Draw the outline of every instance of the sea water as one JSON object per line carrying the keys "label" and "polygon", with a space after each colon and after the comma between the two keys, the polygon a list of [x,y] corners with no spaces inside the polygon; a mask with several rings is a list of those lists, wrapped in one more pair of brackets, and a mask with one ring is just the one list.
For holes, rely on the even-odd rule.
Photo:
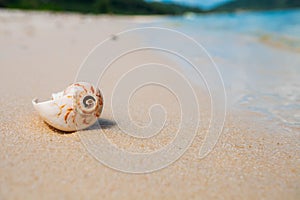
{"label": "sea water", "polygon": [[[243,12],[222,14],[190,15],[178,17],[166,17],[151,23],[150,26],[154,26],[174,29],[190,36],[202,45],[209,53],[216,63],[221,72],[222,77],[224,81],[230,108],[243,110],[244,109],[261,114],[266,118],[283,125],[288,128],[300,128],[300,10],[279,10],[277,11],[251,12]],[[173,45],[177,45],[181,52],[188,52],[191,57],[197,60],[197,53],[184,44],[176,43],[176,40]],[[151,44],[156,43],[152,39]]]}

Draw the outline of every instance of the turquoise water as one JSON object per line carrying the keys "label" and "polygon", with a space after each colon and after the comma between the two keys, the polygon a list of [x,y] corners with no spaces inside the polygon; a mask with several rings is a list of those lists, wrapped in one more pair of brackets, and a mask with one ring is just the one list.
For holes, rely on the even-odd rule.
{"label": "turquoise water", "polygon": [[[248,110],[262,114],[266,119],[275,121],[279,124],[289,128],[296,128],[300,127],[300,19],[300,10],[286,10],[282,11],[254,12],[245,12],[230,14],[190,15],[185,17],[168,17],[159,20],[149,25],[174,29],[182,32],[192,37],[206,48],[217,64],[222,74],[224,80],[229,102],[230,109]],[[189,52],[190,56],[194,59],[193,62],[197,62],[197,52],[182,43],[172,43],[182,52]]]}

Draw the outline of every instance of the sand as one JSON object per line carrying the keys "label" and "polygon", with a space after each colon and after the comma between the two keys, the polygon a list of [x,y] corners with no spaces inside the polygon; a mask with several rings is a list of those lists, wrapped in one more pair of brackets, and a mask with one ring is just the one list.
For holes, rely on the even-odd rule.
{"label": "sand", "polygon": [[[295,128],[291,131],[285,131],[284,127],[278,127],[258,114],[247,111],[239,111],[229,108],[223,132],[214,150],[204,159],[198,159],[198,151],[204,137],[205,128],[200,128],[192,145],[180,159],[168,167],[153,173],[139,174],[129,174],[114,170],[100,163],[89,153],[81,142],[79,133],[64,134],[53,129],[42,121],[31,105],[31,100],[35,97],[46,99],[52,92],[60,91],[72,82],[82,61],[94,46],[111,35],[127,29],[136,27],[143,23],[156,19],[156,17],[134,17],[97,16],[70,14],[57,14],[0,10],[0,71],[1,90],[0,107],[0,199],[142,199],[252,199],[298,199],[300,195],[300,140],[299,129]],[[166,94],[161,93],[167,108],[171,113],[167,129],[153,141],[142,142],[120,134],[120,130],[109,112],[103,113],[100,123],[104,124],[104,132],[115,144],[132,151],[149,151],[160,147],[169,142],[173,132],[177,127],[178,110],[172,98],[164,98]],[[140,120],[143,124],[147,118],[142,108],[153,103],[149,98],[154,88],[148,88],[147,94],[138,96],[132,109],[134,119]],[[137,59],[140,61],[150,59],[158,61],[164,58],[147,56]],[[109,78],[103,82],[103,88],[109,89],[111,87]],[[131,66],[130,59],[122,61],[125,66]],[[117,69],[113,69],[112,76],[121,72]],[[204,118],[209,115],[204,112]],[[94,129],[86,131],[92,133]]]}

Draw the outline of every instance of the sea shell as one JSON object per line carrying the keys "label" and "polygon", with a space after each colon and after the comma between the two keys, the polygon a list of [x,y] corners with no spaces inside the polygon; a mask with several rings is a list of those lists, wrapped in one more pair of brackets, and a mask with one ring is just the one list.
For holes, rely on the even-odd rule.
{"label": "sea shell", "polygon": [[89,83],[83,82],[79,82],[69,85],[64,91],[52,94],[52,100],[47,101],[43,102],[38,102],[38,99],[33,99],[32,103],[34,107],[42,118],[42,119],[55,128],[60,130],[69,132],[84,129],[94,124],[100,116],[103,106],[103,98],[99,89]]}

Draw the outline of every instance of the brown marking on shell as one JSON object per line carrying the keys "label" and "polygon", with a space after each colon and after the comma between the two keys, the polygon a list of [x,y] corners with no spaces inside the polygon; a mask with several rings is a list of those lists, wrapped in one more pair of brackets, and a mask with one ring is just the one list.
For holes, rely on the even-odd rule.
{"label": "brown marking on shell", "polygon": [[96,96],[100,98],[101,97],[100,92],[101,91],[97,90]]}
{"label": "brown marking on shell", "polygon": [[101,111],[99,111],[95,113],[95,115],[98,119],[99,118],[101,113],[99,112]]}
{"label": "brown marking on shell", "polygon": [[96,113],[95,111],[94,116],[96,116],[98,118],[100,116],[99,111],[99,104],[97,104],[95,109]]}
{"label": "brown marking on shell", "polygon": [[65,122],[67,125],[67,120],[69,115],[71,112],[72,110],[73,112],[73,108],[68,108],[65,116],[64,117]]}
{"label": "brown marking on shell", "polygon": [[86,87],[78,83],[75,83],[74,86],[77,86],[83,88],[86,93],[87,91],[87,89],[85,88]]}
{"label": "brown marking on shell", "polygon": [[99,103],[102,107],[103,104],[103,100],[102,97],[97,98],[99,99]]}
{"label": "brown marking on shell", "polygon": [[96,96],[97,96],[99,100],[99,104],[102,105],[103,105],[103,99],[99,90],[97,88],[97,91]]}
{"label": "brown marking on shell", "polygon": [[64,118],[66,125],[67,123],[67,119],[70,113],[71,112],[67,112]]}
{"label": "brown marking on shell", "polygon": [[83,123],[87,125],[89,124],[86,120],[86,118],[84,118]]}
{"label": "brown marking on shell", "polygon": [[94,93],[94,89],[92,85],[91,88],[90,88],[92,92],[93,93]]}
{"label": "brown marking on shell", "polygon": [[[57,115],[58,118],[62,113],[62,109],[67,105],[65,104],[60,106],[59,107],[60,111],[59,112]],[[57,104],[57,106],[58,106],[58,105]]]}
{"label": "brown marking on shell", "polygon": [[75,114],[73,114],[72,117],[72,121],[75,125]]}
{"label": "brown marking on shell", "polygon": [[103,105],[103,98],[102,97],[99,89],[97,89],[97,91],[96,95],[98,98],[99,104],[98,102],[96,110],[97,112],[95,114],[96,117],[100,117],[102,111]]}
{"label": "brown marking on shell", "polygon": [[[60,107],[57,103],[54,102],[53,104],[58,107],[59,111],[57,115],[58,118],[59,116],[60,115],[62,111]],[[52,97],[52,99],[53,99],[53,98]]]}

